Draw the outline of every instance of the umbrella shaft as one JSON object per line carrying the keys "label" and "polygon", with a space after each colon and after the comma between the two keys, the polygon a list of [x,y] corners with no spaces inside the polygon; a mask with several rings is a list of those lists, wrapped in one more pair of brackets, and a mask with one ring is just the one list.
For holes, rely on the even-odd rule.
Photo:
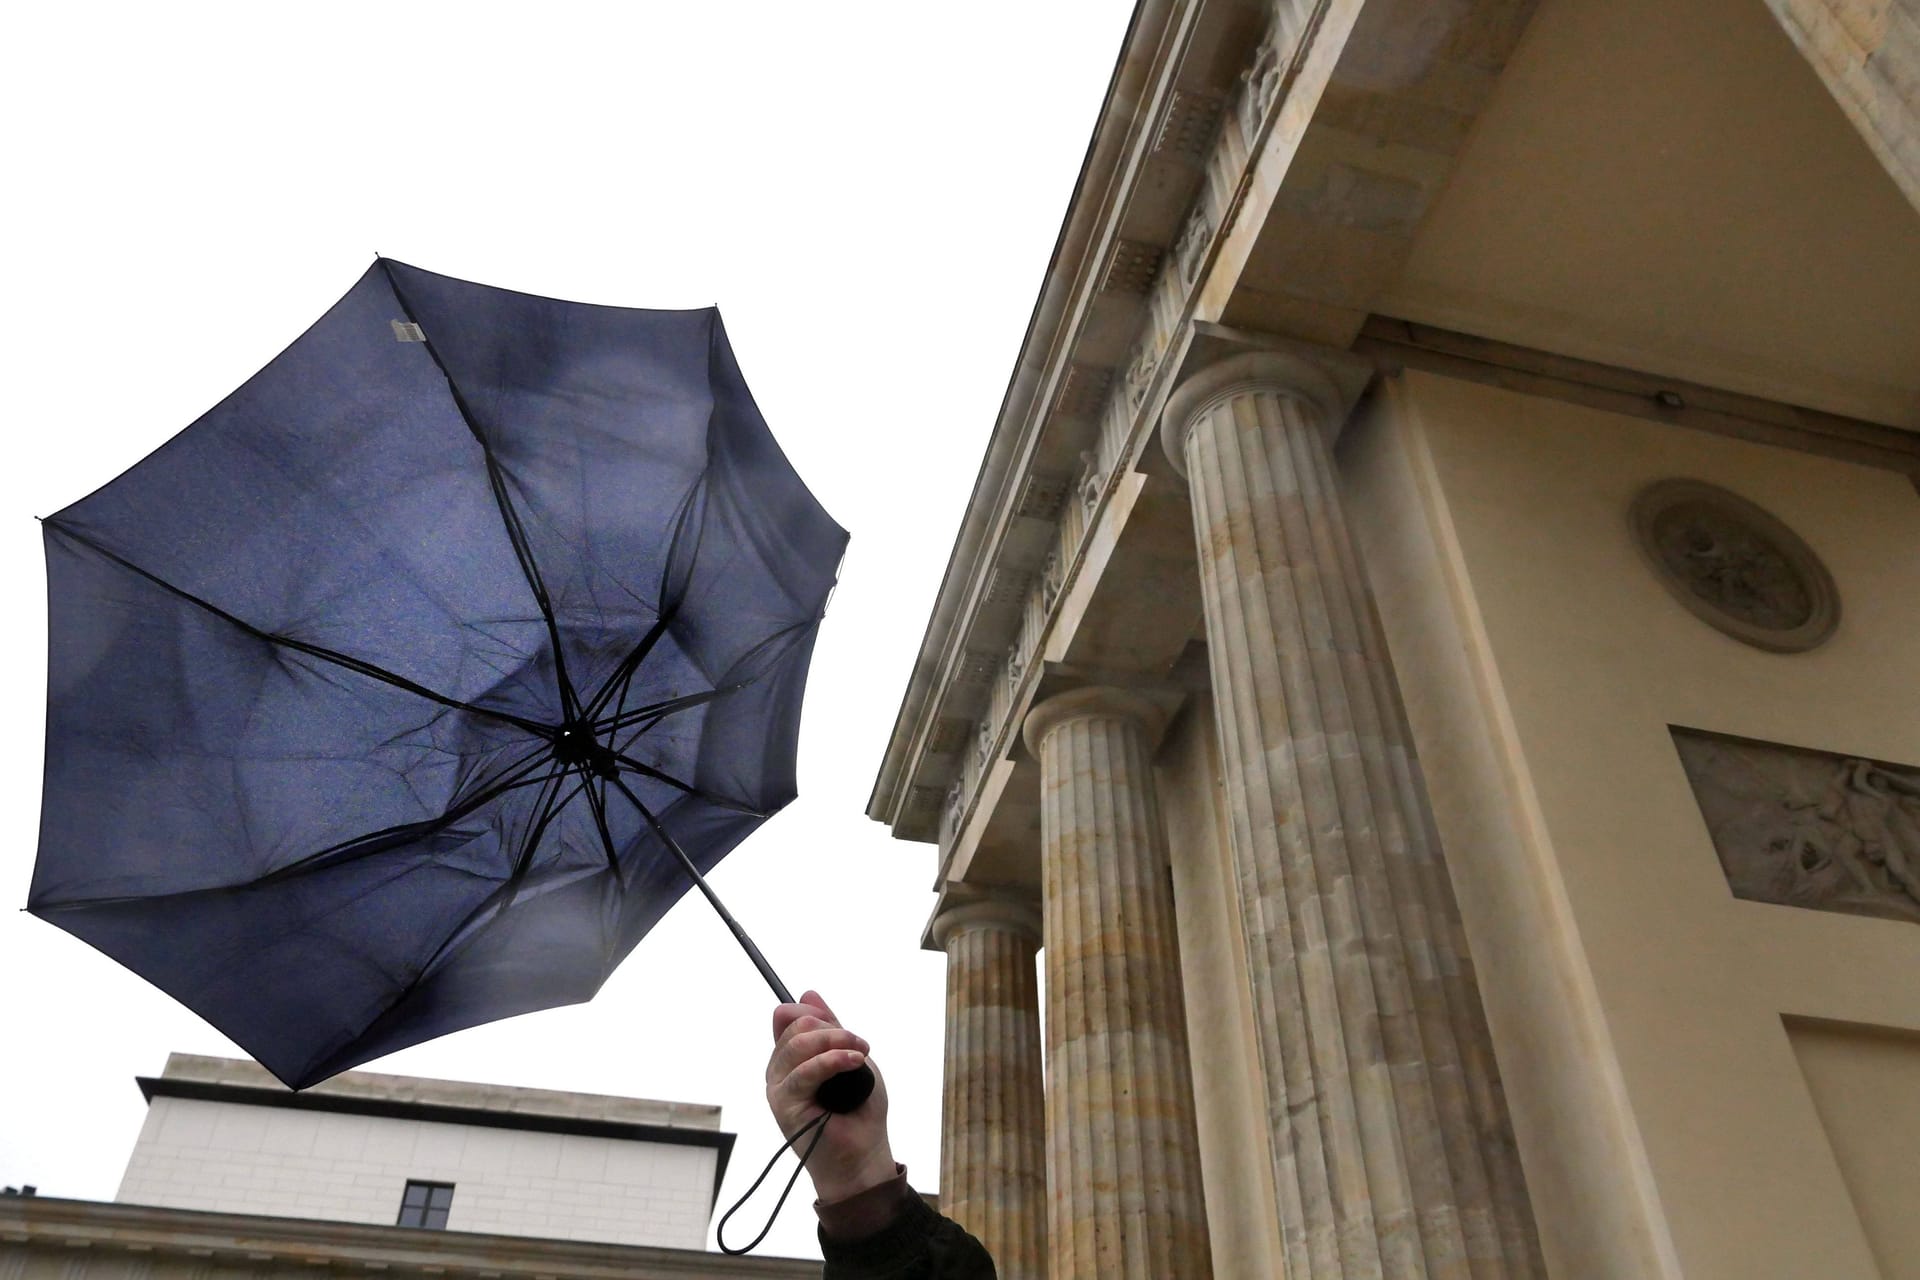
{"label": "umbrella shaft", "polygon": [[795,998],[774,971],[757,946],[720,900],[686,852],[661,828],[656,826],[656,830],[665,837],[664,841],[676,856],[689,876],[729,929],[781,1003],[793,1003]]}

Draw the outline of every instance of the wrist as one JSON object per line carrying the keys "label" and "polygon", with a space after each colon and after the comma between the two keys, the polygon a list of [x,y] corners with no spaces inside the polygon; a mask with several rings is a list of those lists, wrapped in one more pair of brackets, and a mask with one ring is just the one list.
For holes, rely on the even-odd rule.
{"label": "wrist", "polygon": [[828,1165],[809,1171],[815,1187],[816,1197],[823,1204],[845,1200],[899,1176],[899,1168],[887,1144],[883,1141],[878,1147],[870,1150],[856,1163],[845,1166]]}

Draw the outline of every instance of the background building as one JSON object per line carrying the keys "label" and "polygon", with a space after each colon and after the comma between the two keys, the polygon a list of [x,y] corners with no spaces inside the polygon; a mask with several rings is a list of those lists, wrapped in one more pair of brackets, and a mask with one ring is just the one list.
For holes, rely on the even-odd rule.
{"label": "background building", "polygon": [[1915,1278],[1920,1254],[1920,690],[1920,5],[1910,0],[1145,0],[1138,6],[869,804],[900,838],[938,844],[938,904],[925,940],[950,959],[943,1203],[989,1241],[1011,1277]]}
{"label": "background building", "polygon": [[174,1054],[160,1077],[139,1080],[150,1108],[114,1204],[23,1196],[0,1197],[0,1278],[93,1276],[218,1277],[348,1271],[489,1276],[817,1276],[818,1264],[784,1259],[735,1259],[704,1251],[707,1227],[734,1135],[720,1131],[718,1107],[352,1072],[300,1093],[288,1091],[252,1062]]}

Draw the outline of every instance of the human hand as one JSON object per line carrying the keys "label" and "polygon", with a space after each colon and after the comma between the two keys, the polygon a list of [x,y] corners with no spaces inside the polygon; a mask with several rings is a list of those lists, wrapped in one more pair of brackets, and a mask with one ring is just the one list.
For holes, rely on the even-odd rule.
{"label": "human hand", "polygon": [[798,1002],[778,1005],[773,1014],[774,1047],[766,1069],[766,1094],[771,1112],[783,1133],[790,1139],[824,1111],[813,1099],[820,1085],[833,1076],[864,1064],[874,1071],[876,1082],[872,1095],[854,1111],[833,1115],[806,1165],[821,1202],[839,1201],[895,1177],[896,1168],[886,1131],[887,1097],[883,1078],[867,1057],[868,1042],[841,1027],[836,1017],[817,992],[806,991]]}

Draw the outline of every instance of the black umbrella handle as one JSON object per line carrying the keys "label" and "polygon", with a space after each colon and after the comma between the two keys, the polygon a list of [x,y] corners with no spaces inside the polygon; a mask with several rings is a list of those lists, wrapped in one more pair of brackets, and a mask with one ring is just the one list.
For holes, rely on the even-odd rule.
{"label": "black umbrella handle", "polygon": [[865,1103],[875,1089],[876,1079],[870,1067],[863,1065],[834,1075],[821,1085],[815,1095],[815,1102],[827,1112],[841,1114],[852,1112]]}
{"label": "black umbrella handle", "polygon": [[[874,1091],[877,1079],[871,1069],[864,1064],[829,1077],[816,1091],[814,1101],[827,1112],[841,1114],[852,1112],[864,1104]],[[795,1003],[794,997],[775,973],[756,945],[721,903],[687,860],[687,868],[694,874],[699,885],[781,1003]]]}

